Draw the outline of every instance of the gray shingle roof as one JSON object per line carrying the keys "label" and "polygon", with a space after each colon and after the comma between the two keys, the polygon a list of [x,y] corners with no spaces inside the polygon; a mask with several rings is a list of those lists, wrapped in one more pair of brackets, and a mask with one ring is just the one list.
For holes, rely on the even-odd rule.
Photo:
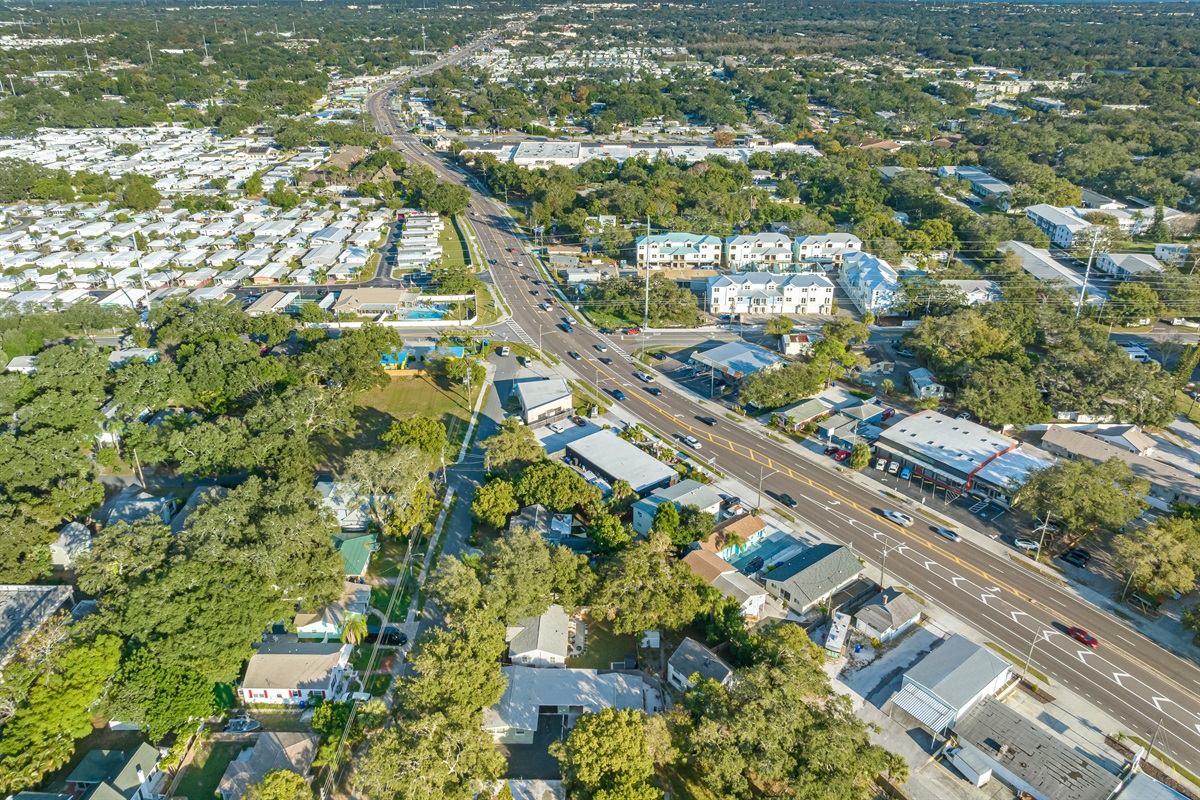
{"label": "gray shingle roof", "polygon": [[723,684],[732,674],[732,668],[727,664],[709,648],[689,637],[682,642],[669,659],[669,666],[686,679],[698,673],[703,679],[711,679]]}
{"label": "gray shingle roof", "polygon": [[862,565],[850,550],[844,546],[825,543],[815,545],[780,565],[766,575],[767,584],[777,584],[786,589],[799,601],[807,605],[814,603],[849,582],[862,572]]}

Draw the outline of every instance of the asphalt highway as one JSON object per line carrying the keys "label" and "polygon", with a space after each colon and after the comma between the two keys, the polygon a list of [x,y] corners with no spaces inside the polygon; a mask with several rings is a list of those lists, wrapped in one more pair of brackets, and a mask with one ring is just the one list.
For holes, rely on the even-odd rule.
{"label": "asphalt highway", "polygon": [[[401,129],[387,106],[387,90],[367,99],[379,129],[409,158],[427,165],[441,178],[472,189],[469,220],[485,258],[496,261],[490,276],[513,313],[507,325],[519,339],[541,347],[561,360],[563,369],[607,394],[618,388],[625,393],[624,408],[663,436],[681,443],[683,436],[695,436],[703,446],[696,456],[751,487],[761,486],[767,503],[787,492],[799,505],[779,510],[796,519],[799,533],[814,532],[847,545],[871,565],[866,575],[876,579],[885,556],[888,582],[904,585],[975,627],[988,639],[1016,657],[1019,671],[1033,644],[1031,665],[1049,676],[1048,693],[1063,685],[1120,721],[1127,732],[1147,739],[1161,720],[1159,746],[1184,766],[1200,773],[1200,666],[1167,651],[1129,624],[1080,598],[1067,586],[1015,561],[1023,556],[1008,556],[969,543],[946,541],[931,530],[941,522],[909,507],[902,509],[916,518],[914,527],[902,528],[881,517],[879,511],[901,508],[878,489],[868,487],[804,459],[756,429],[721,418],[713,428],[697,421],[716,412],[685,392],[667,389],[652,397],[632,374],[642,369],[627,358],[640,343],[605,336],[586,324],[576,323],[571,335],[556,327],[569,313],[557,298],[550,312],[540,309],[552,292],[524,277],[543,278],[500,202],[461,172],[449,167]],[[1082,627],[1100,640],[1094,650],[1066,635],[1068,627]]]}

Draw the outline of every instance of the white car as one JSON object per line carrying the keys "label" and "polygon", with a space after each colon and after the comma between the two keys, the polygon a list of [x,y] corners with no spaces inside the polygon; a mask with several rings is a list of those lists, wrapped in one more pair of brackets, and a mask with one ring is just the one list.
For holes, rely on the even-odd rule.
{"label": "white car", "polygon": [[883,515],[892,522],[903,527],[911,527],[914,523],[913,518],[907,514],[889,509],[883,511]]}
{"label": "white car", "polygon": [[554,433],[559,434],[564,433],[565,427],[558,423],[551,423],[547,428]]}
{"label": "white car", "polygon": [[501,357],[505,357],[509,356],[511,351],[509,346],[503,346],[500,350],[499,354]]}
{"label": "white car", "polygon": [[700,441],[696,437],[692,436],[688,436],[683,439],[685,444],[695,450],[701,450],[702,448]]}
{"label": "white car", "polygon": [[1014,546],[1019,549],[1026,552],[1036,552],[1039,548],[1039,542],[1028,539],[1018,538],[1014,540]]}

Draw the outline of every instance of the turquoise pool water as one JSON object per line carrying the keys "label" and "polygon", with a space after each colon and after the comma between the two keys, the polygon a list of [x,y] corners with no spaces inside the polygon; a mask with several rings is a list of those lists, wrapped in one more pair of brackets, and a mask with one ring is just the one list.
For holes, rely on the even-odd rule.
{"label": "turquoise pool water", "polygon": [[444,316],[444,312],[436,310],[414,309],[401,309],[396,312],[397,319],[422,320],[440,320]]}

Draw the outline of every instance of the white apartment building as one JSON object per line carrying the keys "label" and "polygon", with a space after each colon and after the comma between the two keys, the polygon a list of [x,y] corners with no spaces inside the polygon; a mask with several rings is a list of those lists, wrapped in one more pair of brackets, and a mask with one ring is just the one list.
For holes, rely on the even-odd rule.
{"label": "white apartment building", "polygon": [[726,265],[733,270],[761,268],[769,269],[788,267],[793,263],[793,242],[786,234],[766,232],[729,237],[726,241]]}
{"label": "white apartment building", "polygon": [[1074,245],[1077,237],[1090,230],[1092,225],[1075,212],[1073,208],[1062,208],[1044,204],[1036,204],[1025,208],[1025,215],[1032,221],[1060,248],[1069,248]]}
{"label": "white apartment building", "polygon": [[890,310],[895,304],[899,289],[899,277],[896,271],[888,262],[868,253],[857,252],[845,256],[839,274],[839,281],[852,301],[862,313],[871,313],[877,316]]}
{"label": "white apartment building", "polygon": [[637,265],[638,269],[716,269],[721,263],[723,244],[721,238],[710,235],[701,235],[679,232],[670,232],[639,237],[636,241]]}
{"label": "white apartment building", "polygon": [[803,274],[779,275],[771,273],[754,272],[715,276],[709,279],[706,289],[706,306],[710,314],[742,314],[765,315],[794,314],[827,314],[831,312],[834,296],[834,284],[823,275],[809,273]]}
{"label": "white apartment building", "polygon": [[1128,279],[1142,275],[1162,273],[1164,269],[1163,265],[1154,257],[1148,254],[1136,253],[1103,253],[1098,255],[1095,262],[1097,269],[1108,274],[1121,279]]}
{"label": "white apartment building", "polygon": [[858,237],[847,233],[828,233],[830,234],[807,235],[795,239],[794,256],[797,263],[805,261],[816,261],[824,263],[840,264],[847,253],[861,252],[862,242]]}

